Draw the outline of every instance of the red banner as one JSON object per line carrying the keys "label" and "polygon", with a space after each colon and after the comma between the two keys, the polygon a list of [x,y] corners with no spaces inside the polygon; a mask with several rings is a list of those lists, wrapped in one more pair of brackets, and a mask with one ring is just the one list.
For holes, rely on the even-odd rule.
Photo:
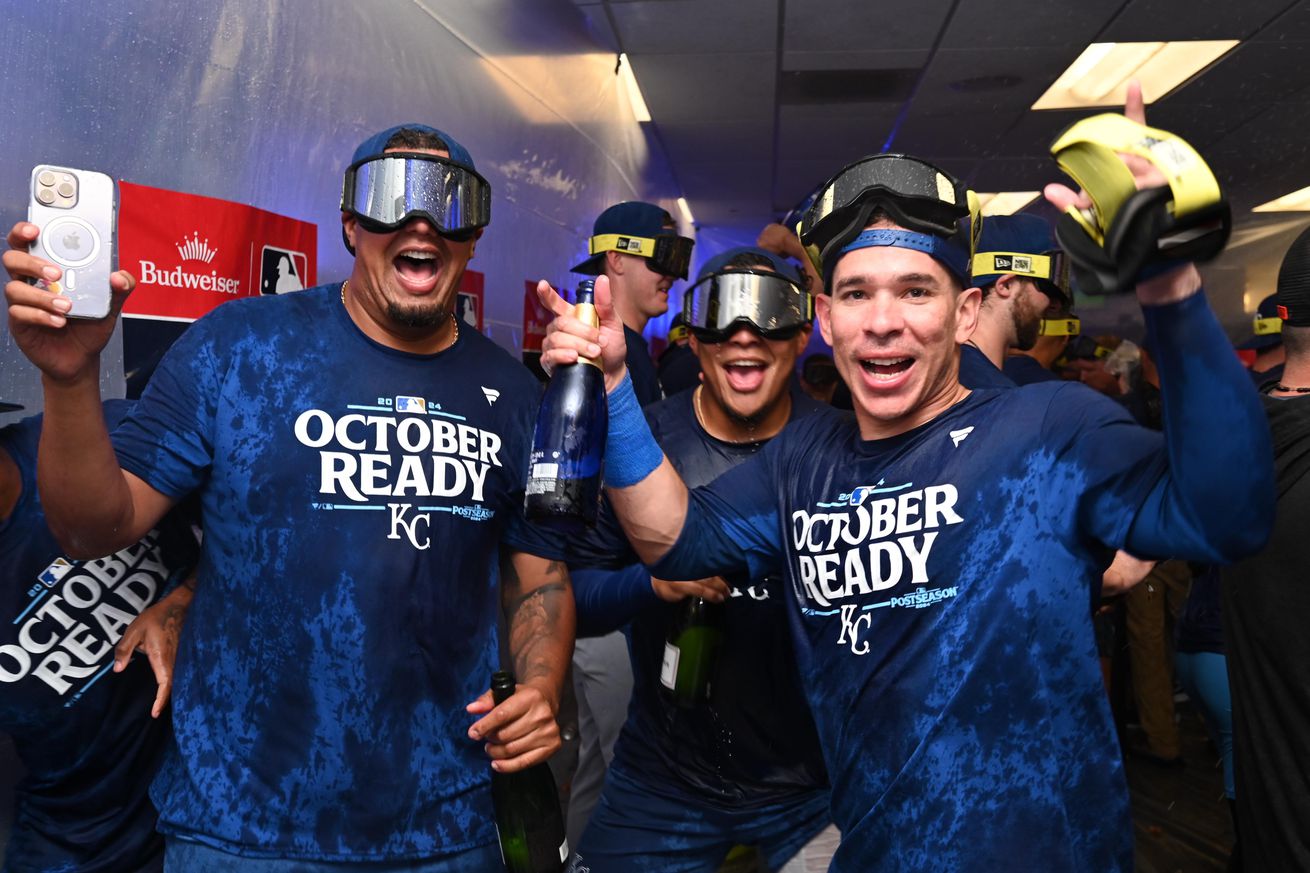
{"label": "red banner", "polygon": [[192,322],[223,302],[240,297],[284,293],[314,286],[316,279],[317,225],[229,201],[119,182],[119,265],[137,278],[138,285],[124,306],[123,314],[128,317]]}
{"label": "red banner", "polygon": [[548,325],[553,317],[552,313],[539,302],[536,291],[537,280],[525,280],[523,351],[540,353]]}
{"label": "red banner", "polygon": [[479,332],[483,332],[484,318],[484,293],[485,277],[483,273],[466,269],[457,288],[456,309],[455,314],[463,323],[473,327]]}

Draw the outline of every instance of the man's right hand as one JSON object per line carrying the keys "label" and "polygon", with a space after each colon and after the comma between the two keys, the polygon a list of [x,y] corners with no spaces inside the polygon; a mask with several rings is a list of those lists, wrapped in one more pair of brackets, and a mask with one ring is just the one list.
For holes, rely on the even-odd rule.
{"label": "man's right hand", "polygon": [[662,600],[675,603],[689,597],[698,597],[714,602],[722,602],[731,594],[731,588],[721,577],[715,576],[699,580],[685,581],[669,581],[651,577],[651,584],[654,591]]}
{"label": "man's right hand", "polygon": [[125,271],[117,271],[109,277],[112,295],[110,314],[102,319],[68,319],[66,314],[71,305],[69,298],[24,281],[28,279],[55,281],[61,278],[63,272],[53,263],[28,253],[29,246],[38,238],[39,228],[30,222],[18,222],[11,230],[7,238],[9,250],[3,253],[3,263],[11,279],[5,286],[10,330],[19,348],[48,378],[56,382],[72,382],[82,378],[99,379],[99,354],[110,339],[121,306],[135,284],[135,279]]}
{"label": "man's right hand", "polygon": [[574,306],[566,303],[545,279],[538,283],[537,292],[540,302],[555,315],[547,329],[547,334],[543,342],[541,364],[548,373],[553,372],[553,367],[575,363],[582,356],[600,360],[604,371],[607,392],[612,391],[621,383],[626,373],[626,344],[623,325],[614,310],[607,277],[598,276],[594,285],[595,305],[600,324],[599,329],[583,323],[574,316]]}

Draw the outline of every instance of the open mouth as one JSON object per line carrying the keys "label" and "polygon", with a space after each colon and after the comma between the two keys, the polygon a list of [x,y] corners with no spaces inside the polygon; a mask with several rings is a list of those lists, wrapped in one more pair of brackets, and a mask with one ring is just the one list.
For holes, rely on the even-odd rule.
{"label": "open mouth", "polygon": [[729,385],[734,391],[748,393],[759,389],[762,385],[768,368],[765,363],[756,361],[736,361],[722,365]]}
{"label": "open mouth", "polygon": [[895,382],[914,365],[914,359],[910,357],[891,357],[883,358],[860,359],[859,363],[864,372],[870,376],[874,382]]}
{"label": "open mouth", "polygon": [[394,258],[393,263],[396,271],[405,286],[416,293],[430,291],[435,285],[442,264],[435,251],[411,249],[402,252]]}

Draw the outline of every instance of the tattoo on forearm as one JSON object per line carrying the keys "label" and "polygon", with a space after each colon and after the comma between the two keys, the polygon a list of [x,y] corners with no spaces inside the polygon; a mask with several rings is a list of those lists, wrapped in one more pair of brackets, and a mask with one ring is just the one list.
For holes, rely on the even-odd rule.
{"label": "tattoo on forearm", "polygon": [[562,682],[571,641],[572,619],[572,597],[565,564],[551,561],[543,575],[543,582],[524,594],[521,589],[521,580],[511,567],[506,568],[504,598],[509,630],[509,648],[514,664],[517,681],[521,683],[538,678],[545,678],[557,684]]}

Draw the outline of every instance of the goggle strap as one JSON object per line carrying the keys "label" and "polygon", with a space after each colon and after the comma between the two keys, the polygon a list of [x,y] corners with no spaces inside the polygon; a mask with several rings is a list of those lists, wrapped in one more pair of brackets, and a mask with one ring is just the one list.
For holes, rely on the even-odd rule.
{"label": "goggle strap", "polygon": [[648,258],[654,256],[656,244],[655,239],[622,234],[602,234],[589,238],[589,254],[594,255],[610,251],[614,251]]}
{"label": "goggle strap", "polygon": [[1256,317],[1253,322],[1255,335],[1264,335],[1281,334],[1282,330],[1283,322],[1282,318],[1276,317],[1265,318]]}
{"label": "goggle strap", "polygon": [[972,275],[1003,274],[1010,274],[1051,281],[1055,281],[1053,274],[1053,259],[1050,255],[1007,252],[984,252],[974,255],[972,261]]}

